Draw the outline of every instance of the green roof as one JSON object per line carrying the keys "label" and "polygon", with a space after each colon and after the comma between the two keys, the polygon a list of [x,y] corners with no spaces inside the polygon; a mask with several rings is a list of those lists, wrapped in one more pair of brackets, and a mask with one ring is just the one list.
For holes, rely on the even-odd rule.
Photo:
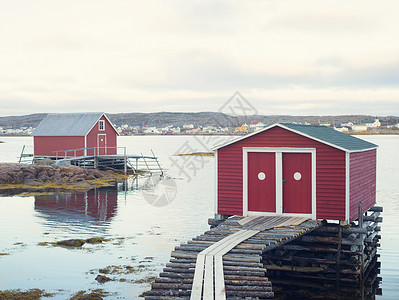
{"label": "green roof", "polygon": [[325,126],[307,125],[303,125],[288,123],[279,123],[283,126],[306,135],[310,137],[318,140],[332,145],[347,151],[356,151],[377,148],[377,145],[356,137],[346,134]]}

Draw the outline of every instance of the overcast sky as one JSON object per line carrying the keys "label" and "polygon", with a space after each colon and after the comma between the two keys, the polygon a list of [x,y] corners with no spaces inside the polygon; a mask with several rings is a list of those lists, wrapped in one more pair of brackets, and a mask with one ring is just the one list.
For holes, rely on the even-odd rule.
{"label": "overcast sky", "polygon": [[218,111],[237,90],[260,114],[320,115],[347,114],[399,115],[399,0],[306,1],[256,0],[246,1],[191,0],[146,1],[124,0],[0,0],[0,116],[28,114],[42,112],[78,112],[83,111],[130,112],[181,111]]}

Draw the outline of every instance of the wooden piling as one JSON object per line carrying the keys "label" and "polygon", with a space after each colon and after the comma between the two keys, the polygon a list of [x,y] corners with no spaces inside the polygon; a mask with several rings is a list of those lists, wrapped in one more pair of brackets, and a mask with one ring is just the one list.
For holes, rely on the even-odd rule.
{"label": "wooden piling", "polygon": [[[378,264],[377,248],[379,244],[382,219],[380,215],[382,207],[372,207],[366,215],[360,213],[358,219],[347,226],[342,226],[341,224],[327,223],[311,232],[262,255],[262,261],[268,272],[268,276],[275,286],[276,281],[282,284],[275,290],[279,292],[281,287],[291,287],[293,277],[296,284],[305,284],[303,280],[311,280],[321,286],[335,282],[335,287],[342,291],[352,289],[354,299],[359,295],[375,294],[378,289],[377,279],[378,271],[373,270]],[[362,289],[370,283],[374,284],[372,288]],[[358,207],[360,212],[362,208]]]}

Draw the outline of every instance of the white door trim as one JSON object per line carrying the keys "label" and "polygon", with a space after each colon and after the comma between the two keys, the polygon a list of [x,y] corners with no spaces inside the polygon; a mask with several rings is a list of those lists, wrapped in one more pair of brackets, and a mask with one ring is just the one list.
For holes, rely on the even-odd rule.
{"label": "white door trim", "polygon": [[[243,155],[243,215],[246,216],[254,215],[265,216],[273,216],[278,215],[308,217],[316,220],[316,148],[286,148],[264,147],[242,147]],[[301,214],[283,213],[282,210],[283,191],[282,186],[282,153],[311,153],[311,173],[312,177],[311,182],[312,214]],[[248,153],[252,152],[270,152],[275,153],[276,161],[276,213],[248,211]]]}
{"label": "white door trim", "polygon": [[101,151],[100,150],[100,136],[104,136],[105,139],[105,143],[104,154],[107,154],[107,135],[105,134],[97,134],[97,155],[100,155]]}

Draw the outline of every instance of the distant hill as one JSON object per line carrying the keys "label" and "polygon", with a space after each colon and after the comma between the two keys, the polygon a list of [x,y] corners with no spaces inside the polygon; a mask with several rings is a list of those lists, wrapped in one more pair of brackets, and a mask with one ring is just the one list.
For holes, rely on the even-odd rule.
{"label": "distant hill", "polygon": [[[308,122],[312,124],[316,124],[323,122],[339,125],[344,122],[360,123],[362,120],[378,118],[383,125],[395,124],[399,122],[399,117],[393,116],[378,117],[369,115],[349,115],[327,116],[301,116],[279,115],[262,115],[240,116],[231,116],[218,112],[200,112],[194,113],[172,112],[158,112],[154,113],[127,113],[107,114],[113,123],[119,126],[125,124],[132,126],[147,126],[164,127],[170,125],[182,127],[185,124],[192,124],[195,126],[226,126],[231,127],[238,126],[244,123],[250,124],[252,122],[262,122],[267,125],[279,122]],[[0,127],[11,127],[15,128],[26,127],[36,127],[38,123],[48,114],[42,113],[28,115],[0,117]]]}
{"label": "distant hill", "polygon": [[38,114],[34,114],[19,116],[14,116],[0,117],[0,127],[10,127],[14,128],[27,127],[36,127],[39,123],[47,114],[45,113],[36,113]]}

